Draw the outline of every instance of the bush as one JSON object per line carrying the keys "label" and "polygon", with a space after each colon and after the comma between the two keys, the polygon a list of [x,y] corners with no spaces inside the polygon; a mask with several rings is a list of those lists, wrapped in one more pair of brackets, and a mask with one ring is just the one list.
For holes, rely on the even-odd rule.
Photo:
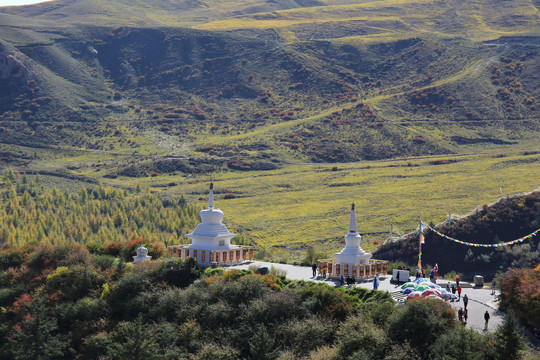
{"label": "bush", "polygon": [[193,360],[234,360],[238,359],[239,354],[238,350],[231,347],[225,345],[221,346],[214,343],[208,343],[203,346],[200,350],[193,358]]}
{"label": "bush", "polygon": [[300,282],[295,284],[291,284],[291,288],[299,287],[298,292],[304,301],[303,306],[305,309],[313,314],[319,314],[339,320],[343,320],[358,308],[358,301],[354,296],[347,293],[345,289],[332,287],[325,284],[316,284]]}
{"label": "bush", "polygon": [[112,242],[104,246],[103,253],[103,254],[112,256],[117,257],[119,256],[121,251],[124,246],[124,243],[118,242]]}
{"label": "bush", "polygon": [[91,243],[85,245],[89,251],[90,253],[94,254],[99,255],[103,254],[105,246],[101,243]]}
{"label": "bush", "polygon": [[492,356],[486,356],[488,352],[493,350],[492,337],[485,337],[473,330],[462,327],[445,333],[438,337],[431,347],[430,351],[432,358],[455,359],[475,359],[494,358],[493,354],[488,354]]}
{"label": "bush", "polygon": [[499,286],[501,290],[501,309],[511,309],[519,316],[525,318],[535,326],[540,326],[540,297],[537,290],[540,289],[540,265],[534,269],[511,269],[500,277]]}
{"label": "bush", "polygon": [[100,290],[102,286],[105,282],[105,278],[103,274],[92,267],[81,265],[77,265],[71,267],[59,266],[53,274],[47,276],[46,287],[49,293],[54,293],[59,291],[63,293],[66,299],[74,300],[89,295],[92,290]]}
{"label": "bush", "polygon": [[94,265],[100,268],[101,270],[114,269],[116,262],[116,258],[112,256],[108,255],[96,255],[93,261]]}
{"label": "bush", "polygon": [[279,327],[276,331],[280,342],[283,346],[290,349],[299,357],[305,356],[312,350],[321,344],[331,343],[334,338],[335,330],[337,324],[331,319],[315,316],[311,316],[302,320],[296,319],[292,319]]}
{"label": "bush", "polygon": [[24,258],[22,251],[19,249],[12,249],[0,248],[1,252],[0,253],[0,270],[6,270],[11,267],[16,268],[23,264]]}
{"label": "bush", "polygon": [[459,325],[453,320],[455,317],[455,311],[450,305],[442,301],[434,299],[410,300],[406,306],[401,308],[390,318],[387,330],[387,336],[397,342],[407,342],[423,356],[428,352],[429,345],[433,343],[438,337],[445,333],[454,329]]}
{"label": "bush", "polygon": [[152,270],[151,275],[154,282],[164,282],[168,285],[183,288],[188,286],[201,277],[202,271],[199,267],[197,262],[195,259],[191,258],[184,260],[177,258],[169,258],[158,263],[156,267]]}
{"label": "bush", "polygon": [[220,267],[214,268],[208,267],[204,272],[207,277],[217,276],[221,276],[223,275],[225,271],[224,269]]}
{"label": "bush", "polygon": [[369,319],[362,316],[354,316],[348,318],[341,326],[336,335],[339,340],[338,347],[341,358],[347,358],[356,353],[361,351],[365,357],[375,359],[383,359],[387,341],[384,331],[381,328],[374,325]]}

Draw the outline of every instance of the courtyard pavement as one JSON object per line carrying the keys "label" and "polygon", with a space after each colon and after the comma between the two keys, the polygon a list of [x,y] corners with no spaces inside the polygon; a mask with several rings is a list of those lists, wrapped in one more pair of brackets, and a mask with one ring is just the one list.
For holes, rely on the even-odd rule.
{"label": "courtyard pavement", "polygon": [[[501,324],[505,314],[497,310],[492,301],[500,294],[491,295],[491,289],[485,288],[478,288],[471,287],[469,283],[461,282],[462,286],[462,298],[466,293],[469,299],[468,306],[468,321],[466,326],[477,331],[482,332],[484,327],[484,315],[487,309],[491,318],[490,318],[487,331],[491,332],[495,331],[498,325]],[[286,272],[286,278],[294,280],[302,280],[320,282],[335,286],[339,286],[339,282],[332,280],[325,280],[320,277],[313,277],[311,267],[256,261],[244,264],[228,267],[228,269],[247,269],[251,266],[273,268]],[[402,290],[397,285],[390,282],[390,274],[380,278],[379,291],[386,291],[393,293]],[[369,289],[373,289],[373,282],[369,280],[353,285]],[[448,303],[457,310],[464,307],[462,299]],[[448,282],[447,280],[438,280],[438,284],[444,288]]]}

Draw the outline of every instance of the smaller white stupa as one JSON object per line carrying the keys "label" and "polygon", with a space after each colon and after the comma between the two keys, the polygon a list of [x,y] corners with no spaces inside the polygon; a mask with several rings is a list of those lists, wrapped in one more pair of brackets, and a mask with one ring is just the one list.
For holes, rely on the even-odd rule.
{"label": "smaller white stupa", "polygon": [[133,263],[139,263],[149,261],[151,260],[151,256],[148,256],[148,249],[145,247],[141,245],[136,251],[137,255],[135,256],[133,256]]}
{"label": "smaller white stupa", "polygon": [[360,246],[361,240],[361,236],[358,232],[357,220],[356,217],[355,204],[353,203],[351,207],[349,226],[349,231],[345,238],[346,247],[341,252],[333,254],[337,264],[348,264],[352,265],[363,264],[369,264],[369,260],[373,255],[364,251]]}

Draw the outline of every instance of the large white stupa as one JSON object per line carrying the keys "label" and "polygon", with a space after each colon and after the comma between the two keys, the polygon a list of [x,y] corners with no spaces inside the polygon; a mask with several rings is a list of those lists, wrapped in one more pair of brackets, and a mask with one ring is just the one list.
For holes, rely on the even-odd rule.
{"label": "large white stupa", "polygon": [[351,207],[349,226],[349,231],[345,238],[346,247],[341,252],[333,254],[337,264],[349,264],[368,264],[372,254],[364,251],[360,246],[361,240],[361,236],[358,232],[357,222],[354,202]]}
{"label": "large white stupa", "polygon": [[238,246],[230,244],[230,240],[236,236],[236,234],[230,232],[222,222],[225,214],[219,209],[214,209],[214,204],[213,183],[211,183],[208,204],[208,209],[200,211],[200,216],[202,221],[191,234],[184,235],[192,240],[192,243],[184,248],[190,249],[211,250],[223,250],[238,249]]}
{"label": "large white stupa", "polygon": [[192,233],[184,235],[191,240],[191,244],[182,246],[173,246],[169,247],[169,252],[170,256],[175,255],[182,258],[193,258],[197,260],[199,264],[203,266],[216,265],[231,265],[240,263],[253,258],[253,247],[234,245],[229,242],[237,235],[230,232],[222,222],[225,214],[219,209],[214,209],[214,200],[213,185],[211,182],[208,203],[208,209],[200,211],[201,222]]}

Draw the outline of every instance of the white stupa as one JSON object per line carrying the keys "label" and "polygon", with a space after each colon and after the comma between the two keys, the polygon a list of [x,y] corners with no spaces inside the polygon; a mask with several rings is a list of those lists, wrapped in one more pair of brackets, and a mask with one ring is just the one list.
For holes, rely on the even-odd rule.
{"label": "white stupa", "polygon": [[236,234],[230,232],[222,222],[225,214],[219,209],[214,209],[214,204],[213,185],[211,182],[208,204],[208,209],[200,211],[200,216],[202,221],[191,234],[184,235],[192,240],[191,244],[184,247],[184,249],[190,249],[218,251],[239,249],[241,247],[230,244],[230,240],[236,236]]}
{"label": "white stupa", "polygon": [[139,263],[146,262],[151,260],[151,256],[148,256],[148,249],[145,247],[141,245],[136,251],[137,256],[133,256],[133,263]]}
{"label": "white stupa", "polygon": [[335,262],[341,264],[369,264],[369,260],[373,255],[364,251],[360,246],[361,241],[361,237],[358,231],[355,208],[354,202],[351,207],[349,226],[349,231],[345,238],[346,247],[340,252],[334,254]]}

